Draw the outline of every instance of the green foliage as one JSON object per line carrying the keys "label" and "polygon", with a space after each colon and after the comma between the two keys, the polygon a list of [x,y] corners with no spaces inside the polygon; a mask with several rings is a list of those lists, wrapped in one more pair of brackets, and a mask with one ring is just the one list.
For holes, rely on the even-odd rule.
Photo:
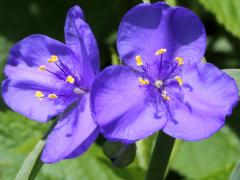
{"label": "green foliage", "polygon": [[240,38],[240,33],[239,29],[240,25],[240,13],[239,9],[240,5],[240,1],[238,0],[220,0],[216,1],[212,0],[199,0],[200,3],[209,11],[214,14],[219,23],[225,26],[228,31],[239,38]]}
{"label": "green foliage", "polygon": [[[0,150],[0,179],[14,179],[21,165],[26,157],[32,150],[47,129],[47,125],[40,124],[36,122],[31,121],[16,113],[9,111],[5,112],[0,112],[0,117],[1,121],[0,126],[0,139],[1,143]],[[120,169],[112,167],[111,163],[104,155],[101,148],[97,145],[93,145],[88,152],[79,158],[63,161],[59,163],[55,164],[45,165],[37,177],[38,180],[78,180],[80,176],[82,180],[91,180],[96,178],[97,176],[99,180],[116,180],[125,179],[134,180],[136,177],[140,180],[144,178],[144,170],[138,165],[137,160],[131,165],[125,169]],[[37,156],[43,144],[41,143],[36,146],[40,146],[40,148],[35,148],[36,154]],[[31,163],[34,164],[36,156],[31,156],[33,161],[29,161],[29,158],[27,163]],[[21,179],[22,175],[23,174],[19,174],[18,179]],[[23,172],[26,173],[30,172]]]}
{"label": "green foliage", "polygon": [[240,178],[240,161],[239,161],[236,166],[233,172],[232,173],[231,178],[230,176],[230,180],[239,180]]}
{"label": "green foliage", "polygon": [[33,151],[29,153],[29,154],[22,165],[21,168],[18,173],[15,180],[24,180],[28,179],[32,180],[37,176],[38,172],[38,170],[42,167],[43,163],[41,161],[39,157],[40,157],[42,150],[45,144],[45,140],[40,140],[36,145],[33,150]]}
{"label": "green foliage", "polygon": [[210,138],[199,142],[181,142],[179,146],[178,151],[174,158],[171,162],[171,168],[183,175],[185,177],[191,179],[195,179],[208,180],[213,179],[224,180],[228,179],[234,167],[238,160],[240,152],[240,142],[234,133],[233,134],[227,126],[219,132]]}

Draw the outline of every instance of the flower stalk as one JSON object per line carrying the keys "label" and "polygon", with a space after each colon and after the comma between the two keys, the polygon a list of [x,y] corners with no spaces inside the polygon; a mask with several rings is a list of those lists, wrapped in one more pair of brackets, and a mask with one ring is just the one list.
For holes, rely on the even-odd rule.
{"label": "flower stalk", "polygon": [[171,153],[174,145],[175,139],[169,136],[162,132],[159,132],[154,149],[152,155],[149,166],[149,168],[146,175],[145,180],[162,180],[165,178],[168,165]]}

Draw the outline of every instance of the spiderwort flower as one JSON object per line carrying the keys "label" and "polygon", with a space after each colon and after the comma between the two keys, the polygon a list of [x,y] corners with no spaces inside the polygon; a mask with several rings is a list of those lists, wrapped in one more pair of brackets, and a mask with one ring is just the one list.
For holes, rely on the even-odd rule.
{"label": "spiderwort flower", "polygon": [[60,42],[44,35],[33,35],[26,38],[14,45],[10,51],[5,71],[6,78],[2,85],[2,96],[9,107],[29,118],[43,123],[60,114],[60,116],[56,126],[49,135],[41,158],[45,163],[52,163],[64,159],[73,158],[80,155],[88,149],[98,135],[98,129],[92,118],[89,103],[89,93],[93,81],[96,75],[99,71],[99,54],[97,44],[94,36],[90,28],[84,19],[84,15],[80,7],[75,6],[68,11],[65,26],[65,37],[66,45]]}
{"label": "spiderwort flower", "polygon": [[119,140],[125,143],[131,143],[135,141],[146,137],[161,129],[171,136],[185,140],[191,141],[200,140],[208,137],[224,126],[224,120],[225,116],[230,114],[238,99],[237,88],[235,81],[225,73],[221,71],[211,64],[201,62],[205,50],[206,42],[206,36],[204,26],[196,15],[188,9],[181,7],[171,7],[162,2],[153,4],[141,4],[136,6],[127,13],[122,20],[118,31],[117,44],[117,48],[121,59],[125,65],[119,65],[111,66],[102,71],[95,81],[93,85],[91,96],[91,104],[94,117],[102,132],[106,137],[112,140]]}

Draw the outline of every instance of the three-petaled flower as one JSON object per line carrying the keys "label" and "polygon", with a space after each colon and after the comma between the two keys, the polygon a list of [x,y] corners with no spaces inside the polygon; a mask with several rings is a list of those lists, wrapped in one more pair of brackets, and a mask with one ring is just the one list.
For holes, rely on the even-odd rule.
{"label": "three-petaled flower", "polygon": [[166,133],[173,137],[191,141],[203,139],[208,137],[224,126],[225,116],[230,115],[233,108],[236,104],[238,100],[238,92],[235,81],[225,73],[221,71],[211,64],[201,62],[205,51],[206,41],[206,35],[204,27],[200,20],[194,13],[187,9],[182,7],[171,7],[162,2],[153,4],[140,4],[129,11],[122,20],[118,31],[117,44],[118,51],[121,59],[125,65],[119,65],[111,66],[102,71],[95,81],[93,85],[91,96],[91,104],[95,120],[103,134],[108,138],[112,140],[119,140],[125,143],[131,143],[135,141],[146,137],[161,129]]}
{"label": "three-petaled flower", "polygon": [[87,150],[97,137],[99,132],[97,127],[92,118],[89,102],[89,95],[92,83],[99,70],[99,54],[97,44],[94,36],[88,24],[85,22],[83,12],[78,6],[75,6],[68,11],[65,26],[65,35],[66,45],[60,42],[43,35],[32,35],[22,40],[12,47],[5,69],[6,80],[2,83],[2,95],[6,103],[14,110],[22,114],[31,119],[42,122],[46,122],[55,116],[60,115],[57,124],[49,135],[41,158],[45,163],[52,163],[63,159],[72,158],[78,156]]}

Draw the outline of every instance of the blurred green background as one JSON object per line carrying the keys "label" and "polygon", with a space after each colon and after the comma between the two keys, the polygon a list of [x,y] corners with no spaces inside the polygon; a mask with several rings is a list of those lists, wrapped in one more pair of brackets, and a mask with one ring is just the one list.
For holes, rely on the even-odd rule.
{"label": "blurred green background", "polygon": [[[14,43],[31,34],[45,34],[59,40],[64,41],[64,34],[63,30],[66,13],[70,7],[77,4],[81,6],[85,13],[86,18],[93,30],[99,43],[101,55],[101,67],[103,68],[112,63],[118,63],[118,58],[115,46],[116,36],[118,25],[122,17],[128,9],[141,2],[140,0],[69,0],[0,0],[0,76],[2,82],[3,78],[2,70],[4,66],[9,49]],[[177,179],[226,180],[230,178],[238,180],[240,179],[237,175],[231,175],[236,167],[240,157],[240,123],[239,119],[240,115],[240,106],[235,108],[232,117],[228,118],[226,127],[209,139],[199,142],[189,142],[177,141],[170,163],[170,168],[167,180]],[[208,48],[205,56],[208,62],[213,63],[221,69],[240,67],[240,0],[168,0],[168,3],[175,4],[189,8],[198,14],[205,25],[208,36]],[[110,162],[103,154],[100,145],[93,145],[89,151],[81,157],[73,160],[68,160],[52,165],[45,165],[36,179],[43,180],[93,180],[97,178],[99,180],[118,180],[122,179],[131,180],[139,180],[143,179],[149,160],[154,140],[154,135],[146,140],[137,142],[137,155],[135,161],[128,168],[122,169],[112,167]],[[0,100],[0,180],[13,180],[17,172],[28,153],[42,136],[49,124],[41,124],[28,120],[22,116],[15,113],[8,109],[2,100]]]}

